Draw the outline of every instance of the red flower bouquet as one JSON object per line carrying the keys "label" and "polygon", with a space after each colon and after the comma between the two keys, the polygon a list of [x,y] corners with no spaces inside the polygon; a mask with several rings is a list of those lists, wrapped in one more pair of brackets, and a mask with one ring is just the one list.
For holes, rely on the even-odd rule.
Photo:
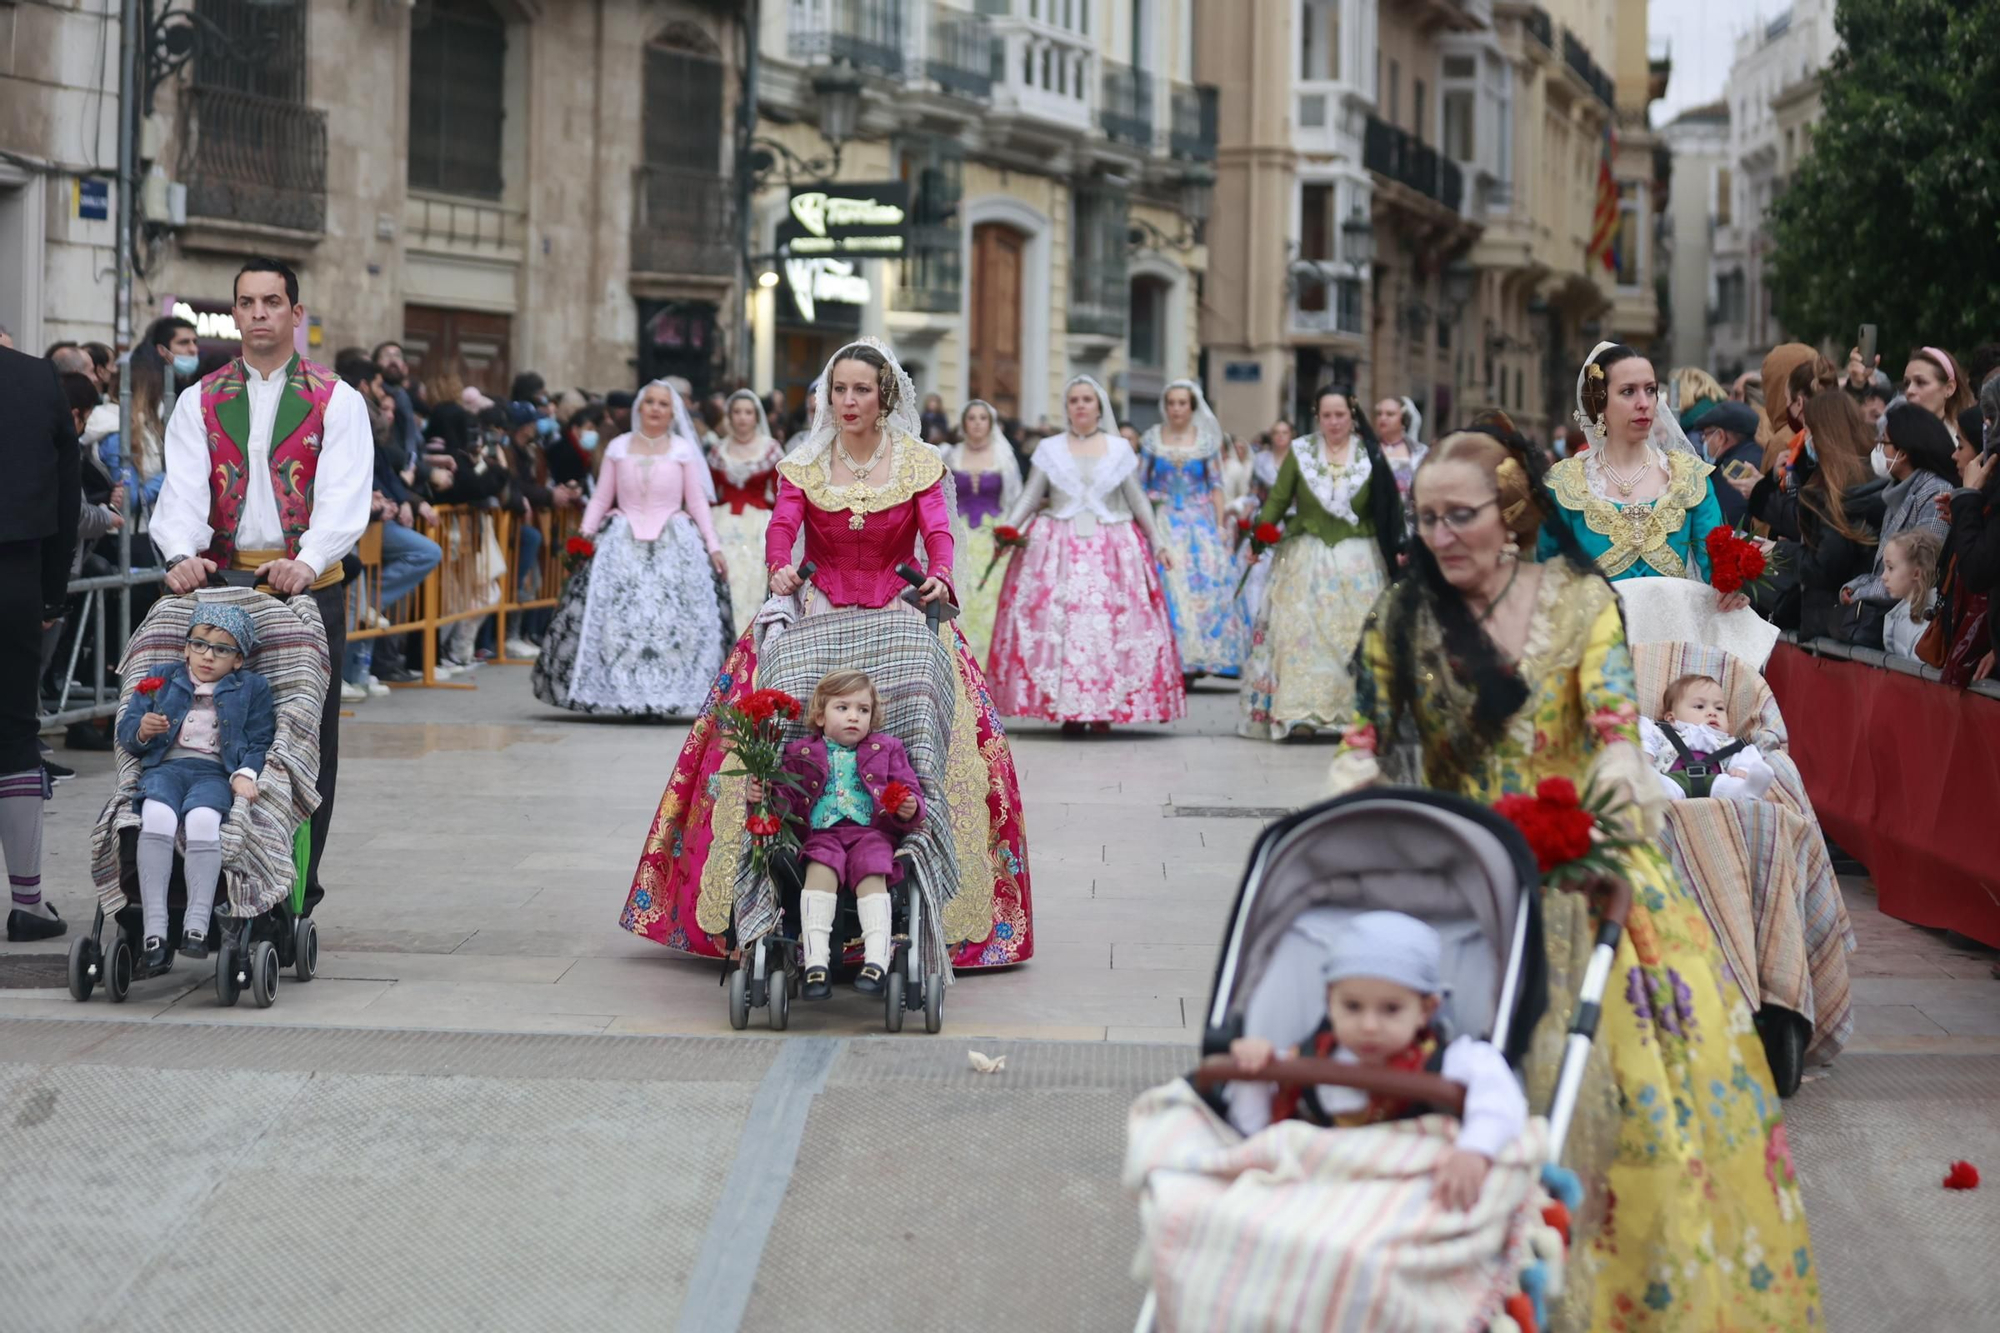
{"label": "red flower bouquet", "polygon": [[580,535],[569,537],[564,546],[564,561],[566,570],[573,573],[577,568],[591,559],[595,553],[595,546],[590,538]]}
{"label": "red flower bouquet", "polygon": [[979,587],[983,589],[991,575],[1008,552],[1026,544],[1026,538],[1021,530],[1010,525],[1000,525],[994,531],[994,553],[981,577]]}
{"label": "red flower bouquet", "polygon": [[1716,527],[1709,532],[1705,544],[1710,564],[1712,585],[1726,595],[1763,585],[1769,562],[1763,551],[1754,543],[1726,527]]}
{"label": "red flower bouquet", "polygon": [[800,779],[783,771],[784,722],[799,719],[803,708],[797,699],[778,689],[759,689],[733,703],[725,702],[717,706],[718,721],[735,766],[722,770],[722,776],[747,778],[761,787],[761,796],[746,813],[745,828],[750,837],[749,857],[754,871],[766,875],[773,854],[797,846],[796,836],[786,827],[776,805],[780,789],[802,787]]}
{"label": "red flower bouquet", "polygon": [[1557,776],[1541,782],[1533,794],[1509,794],[1494,802],[1494,809],[1522,832],[1535,856],[1544,885],[1556,887],[1577,879],[1620,873],[1610,857],[1635,843],[1611,833],[1612,821],[1623,808],[1592,788],[1580,794],[1572,781]]}
{"label": "red flower bouquet", "polygon": [[1278,524],[1267,522],[1250,526],[1248,519],[1239,522],[1239,531],[1247,531],[1251,550],[1251,558],[1247,563],[1236,587],[1234,595],[1239,597],[1247,582],[1251,571],[1264,554],[1281,542],[1283,532]]}
{"label": "red flower bouquet", "polygon": [[155,694],[163,688],[166,682],[164,678],[159,676],[149,676],[142,679],[136,684],[135,688],[138,693],[148,696]]}
{"label": "red flower bouquet", "polygon": [[883,788],[880,800],[880,809],[886,813],[895,814],[915,793],[905,784],[899,781],[892,781]]}

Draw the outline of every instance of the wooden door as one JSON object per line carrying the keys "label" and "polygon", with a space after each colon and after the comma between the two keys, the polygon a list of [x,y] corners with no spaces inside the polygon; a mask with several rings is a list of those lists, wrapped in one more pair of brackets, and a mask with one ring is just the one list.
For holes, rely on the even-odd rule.
{"label": "wooden door", "polygon": [[1019,232],[1003,224],[981,224],[973,230],[973,286],[971,302],[970,397],[990,401],[1002,417],[1019,418],[1022,380],[1022,284],[1026,238]]}
{"label": "wooden door", "polygon": [[445,374],[456,375],[464,385],[476,386],[495,401],[504,401],[511,385],[511,317],[504,315],[407,304],[404,313],[403,347],[412,378],[423,383]]}

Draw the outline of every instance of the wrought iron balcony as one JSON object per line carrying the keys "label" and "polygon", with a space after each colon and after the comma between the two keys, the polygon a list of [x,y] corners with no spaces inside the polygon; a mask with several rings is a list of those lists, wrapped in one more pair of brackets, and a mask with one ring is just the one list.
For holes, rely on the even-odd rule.
{"label": "wrought iron balcony", "polygon": [[934,2],[930,12],[926,72],[929,78],[947,92],[981,101],[990,99],[994,77],[994,38],[988,18]]}
{"label": "wrought iron balcony", "polygon": [[1525,18],[1525,25],[1529,33],[1537,39],[1543,46],[1551,51],[1555,50],[1554,35],[1554,25],[1548,12],[1540,7],[1530,5]]}
{"label": "wrought iron balcony", "polygon": [[1150,149],[1153,143],[1153,86],[1149,72],[1106,60],[1102,70],[1100,121],[1104,134],[1112,140]]}
{"label": "wrought iron balcony", "polygon": [[902,261],[896,303],[897,309],[934,314],[956,314],[962,306],[962,234],[959,228],[951,226],[917,226],[912,229],[909,251]]}
{"label": "wrought iron balcony", "polygon": [[728,178],[716,173],[643,165],[634,170],[631,268],[634,272],[730,277],[737,273],[735,187]]}
{"label": "wrought iron balcony", "polygon": [[1565,64],[1589,86],[1596,97],[1607,106],[1615,106],[1615,87],[1610,76],[1597,65],[1585,44],[1566,28],[1562,32],[1562,50]]}
{"label": "wrought iron balcony", "polygon": [[181,175],[188,189],[188,214],[317,234],[325,231],[326,201],[327,113],[294,102],[197,84],[184,89]]}
{"label": "wrought iron balcony", "polygon": [[1367,121],[1364,139],[1364,165],[1366,169],[1411,188],[1457,212],[1463,203],[1464,174],[1457,165],[1400,128],[1372,116]]}
{"label": "wrought iron balcony", "polygon": [[794,59],[846,61],[858,68],[897,78],[903,74],[905,34],[904,0],[795,0],[787,48]]}
{"label": "wrought iron balcony", "polygon": [[1207,162],[1215,161],[1218,137],[1217,91],[1213,86],[1175,85],[1172,90],[1172,121],[1170,137],[1170,153],[1176,158]]}
{"label": "wrought iron balcony", "polygon": [[1073,270],[1067,326],[1069,333],[1117,338],[1126,336],[1129,319],[1130,289],[1127,273],[1121,265],[1111,272],[1078,262]]}

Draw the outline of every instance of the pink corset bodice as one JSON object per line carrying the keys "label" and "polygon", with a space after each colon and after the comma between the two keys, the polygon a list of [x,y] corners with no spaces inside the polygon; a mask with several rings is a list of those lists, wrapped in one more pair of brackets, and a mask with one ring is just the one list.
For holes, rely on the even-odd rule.
{"label": "pink corset bodice", "polygon": [[861,529],[851,527],[851,511],[821,509],[790,479],[783,479],[766,540],[766,563],[774,568],[790,564],[796,535],[804,528],[804,559],[818,566],[811,580],[833,605],[880,608],[910,586],[894,571],[898,563],[913,563],[920,533],[926,550],[925,571],[950,580],[953,555],[948,506],[938,482],[900,503],[865,515]]}
{"label": "pink corset bodice", "polygon": [[700,533],[706,548],[713,553],[721,548],[713,528],[705,487],[707,468],[697,449],[678,446],[665,455],[641,456],[624,451],[622,436],[607,456],[581,527],[586,535],[598,532],[614,508],[624,516],[637,540],[655,541],[675,514],[686,511]]}

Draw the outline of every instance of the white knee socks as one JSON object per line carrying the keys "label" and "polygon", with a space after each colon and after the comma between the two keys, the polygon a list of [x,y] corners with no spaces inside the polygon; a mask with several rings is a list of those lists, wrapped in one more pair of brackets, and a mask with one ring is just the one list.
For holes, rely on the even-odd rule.
{"label": "white knee socks", "polygon": [[[142,807],[137,859],[145,937],[164,940],[168,929],[168,893],[177,833],[181,822],[170,806],[149,799]],[[183,926],[186,932],[207,935],[221,867],[220,828],[221,812],[197,808],[186,815],[186,852],[183,871],[188,896]]]}
{"label": "white knee socks", "polygon": [[889,894],[885,892],[862,896],[857,899],[857,910],[860,922],[864,947],[864,963],[886,970],[890,959],[890,941],[892,925],[892,909]]}
{"label": "white knee socks", "polygon": [[830,937],[837,911],[838,898],[836,893],[816,890],[804,890],[799,898],[806,967],[828,967],[830,960]]}
{"label": "white knee socks", "polygon": [[11,891],[10,909],[44,916],[48,914],[41,893],[41,856],[45,776],[40,767],[0,777],[0,854],[4,855]]}
{"label": "white knee socks", "polygon": [[218,885],[222,859],[219,837],[221,812],[203,808],[190,811],[185,816],[186,846],[184,873],[187,889],[187,902],[184,918],[184,933],[206,936]]}

